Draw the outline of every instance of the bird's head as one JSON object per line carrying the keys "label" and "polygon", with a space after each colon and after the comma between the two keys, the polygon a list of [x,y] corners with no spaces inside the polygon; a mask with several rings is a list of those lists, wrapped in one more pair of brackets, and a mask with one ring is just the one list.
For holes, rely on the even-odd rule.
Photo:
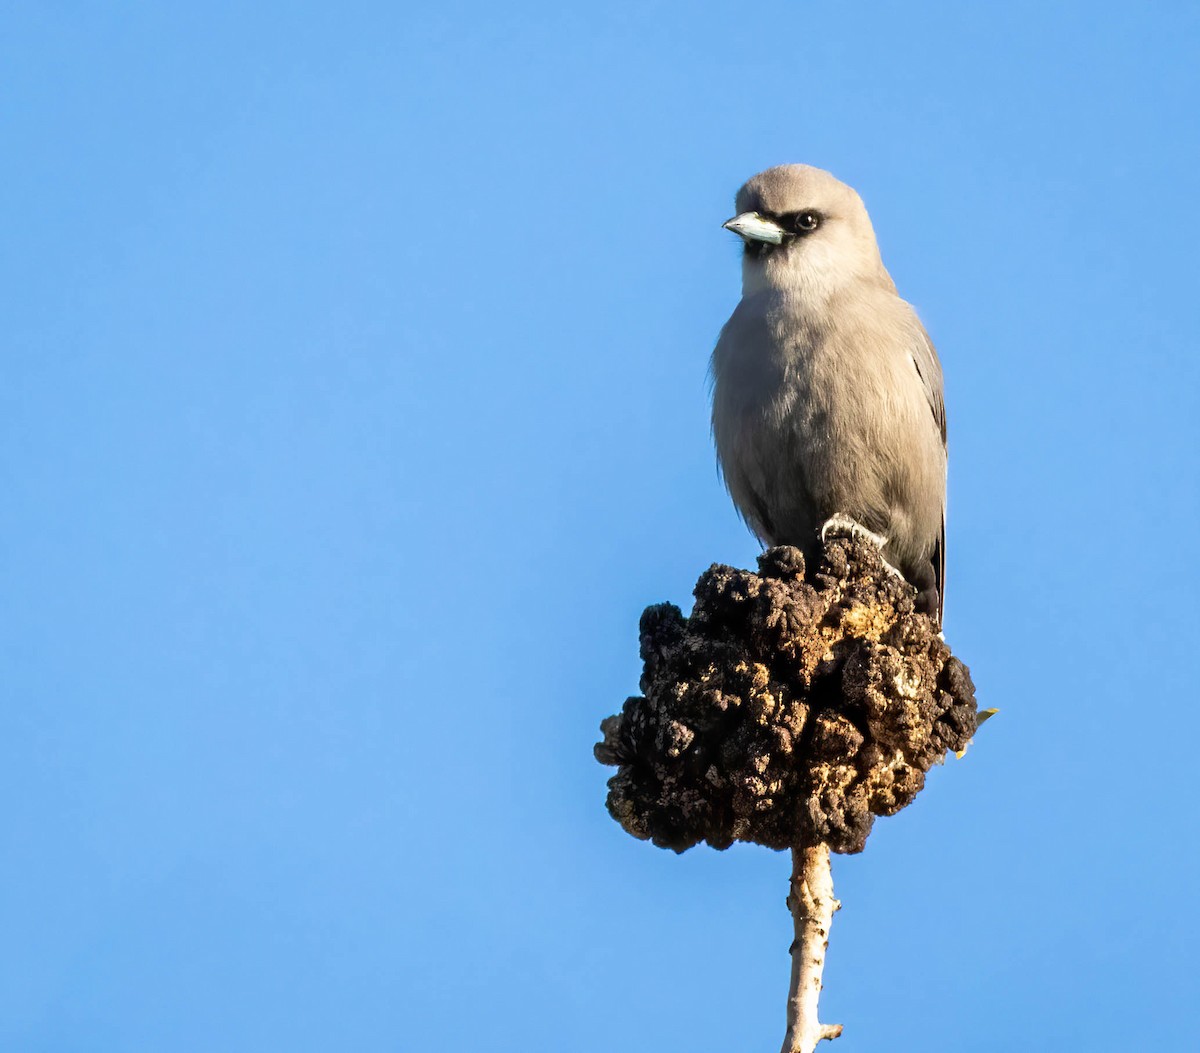
{"label": "bird's head", "polygon": [[821,169],[797,164],[772,167],[751,178],[738,192],[735,206],[738,214],[722,225],[741,237],[744,243],[743,290],[747,295],[767,288],[793,292],[811,301],[824,301],[849,284],[864,281],[892,283],[883,266],[871,222],[861,199],[853,189]]}

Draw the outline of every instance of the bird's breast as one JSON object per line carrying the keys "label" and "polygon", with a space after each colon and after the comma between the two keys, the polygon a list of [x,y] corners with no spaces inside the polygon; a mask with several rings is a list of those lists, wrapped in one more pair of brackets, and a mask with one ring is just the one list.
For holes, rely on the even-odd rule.
{"label": "bird's breast", "polygon": [[807,537],[818,523],[838,511],[851,515],[871,529],[887,535],[936,536],[941,521],[935,522],[928,495],[944,491],[944,450],[907,343],[916,318],[902,301],[892,297],[908,316],[884,303],[871,310],[828,312],[816,318],[793,303],[759,303],[741,319],[735,311],[714,353],[713,433],[732,496],[747,519],[770,522],[767,540],[789,540],[792,535]]}

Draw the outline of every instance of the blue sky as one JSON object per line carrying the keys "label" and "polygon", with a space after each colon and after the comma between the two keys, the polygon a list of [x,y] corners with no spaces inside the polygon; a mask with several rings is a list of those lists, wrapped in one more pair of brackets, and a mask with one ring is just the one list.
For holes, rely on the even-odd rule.
{"label": "blue sky", "polygon": [[590,759],[599,721],[637,688],[637,615],[651,601],[687,602],[695,576],[713,560],[749,565],[757,551],[718,483],[707,429],[706,356],[738,293],[738,245],[721,227],[740,181],[769,164],[801,160],[830,169],[863,192],[894,278],[925,319],[945,363],[951,435],[948,639],[1000,716],[901,816],[879,822],[863,856],[834,859],[840,912],[826,976],[825,1017],[848,1025],[838,1051],[1197,1048],[1194,626],[1200,216],[1197,205],[1200,14],[1193,5],[881,3],[668,4],[100,4],[60,1],[10,7],[0,16],[3,336],[0,707],[0,1049],[18,1051],[759,1050],[778,1046],[787,978],[786,858],[759,848],[667,854],[625,836],[603,810],[605,771]]}

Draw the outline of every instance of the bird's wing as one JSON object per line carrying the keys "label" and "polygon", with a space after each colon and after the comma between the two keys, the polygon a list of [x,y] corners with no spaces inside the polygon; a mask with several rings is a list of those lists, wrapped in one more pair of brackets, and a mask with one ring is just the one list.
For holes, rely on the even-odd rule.
{"label": "bird's wing", "polygon": [[943,377],[941,367],[933,345],[923,327],[919,327],[918,338],[912,350],[912,358],[918,374],[922,382],[926,397],[945,446],[947,441],[947,430],[943,388]]}
{"label": "bird's wing", "polygon": [[[912,360],[923,386],[928,403],[943,443],[943,448],[947,448],[947,425],[944,398],[943,374],[936,352],[925,330],[918,325],[918,337],[912,350]],[[941,624],[944,605],[946,531],[945,504],[943,500],[940,534],[932,559],[938,594],[938,623]]]}

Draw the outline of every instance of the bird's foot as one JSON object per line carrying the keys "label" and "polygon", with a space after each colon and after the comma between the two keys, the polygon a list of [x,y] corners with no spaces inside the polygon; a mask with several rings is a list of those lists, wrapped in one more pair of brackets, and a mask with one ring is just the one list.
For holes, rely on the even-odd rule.
{"label": "bird's foot", "polygon": [[[820,537],[823,544],[830,533],[853,537],[861,537],[871,542],[881,553],[889,539],[871,531],[845,513],[835,513],[821,526]],[[891,564],[885,557],[880,560],[890,573],[902,581],[907,580],[901,571]]]}
{"label": "bird's foot", "polygon": [[871,531],[846,514],[839,512],[827,519],[821,528],[820,535],[821,540],[824,544],[829,533],[848,535],[852,537],[862,537],[872,542],[878,549],[882,550],[888,542],[887,538]]}

